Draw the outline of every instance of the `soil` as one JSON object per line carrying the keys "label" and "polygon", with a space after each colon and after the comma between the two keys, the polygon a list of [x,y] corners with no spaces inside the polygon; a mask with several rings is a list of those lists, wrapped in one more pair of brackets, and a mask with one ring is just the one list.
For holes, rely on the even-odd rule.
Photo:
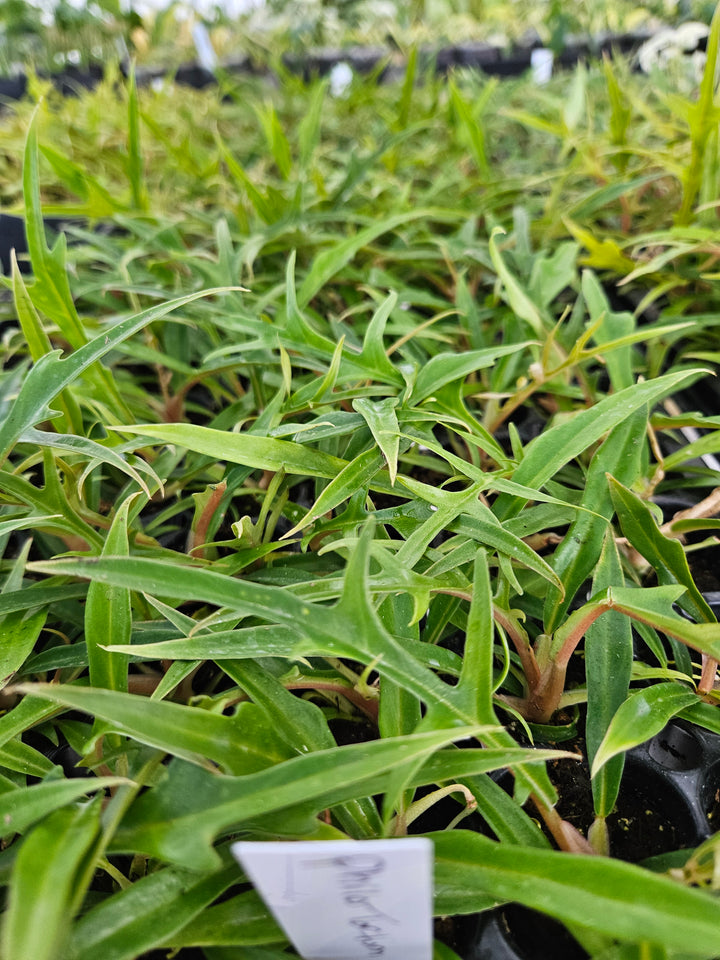
{"label": "soil", "polygon": [[[612,856],[633,863],[676,850],[694,847],[712,833],[720,817],[720,738],[677,721],[648,743],[628,753],[620,792],[615,810],[607,820]],[[561,924],[548,917],[512,902],[492,911],[468,917],[442,918],[436,922],[435,935],[465,960],[548,960],[583,960],[589,955]],[[558,813],[585,835],[594,819],[589,770],[586,761],[559,760],[548,764],[548,772],[559,793]],[[497,780],[508,792],[512,789],[512,776],[506,771]],[[484,824],[477,826],[474,815],[462,825],[489,833]]]}

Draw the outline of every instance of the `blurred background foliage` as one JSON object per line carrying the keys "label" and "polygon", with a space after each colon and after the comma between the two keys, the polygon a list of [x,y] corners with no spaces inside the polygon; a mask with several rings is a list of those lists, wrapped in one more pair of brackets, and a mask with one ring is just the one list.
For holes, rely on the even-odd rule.
{"label": "blurred background foliage", "polygon": [[639,5],[631,0],[585,0],[569,3],[559,0],[331,0],[202,0],[193,3],[159,0],[0,0],[0,73],[11,74],[32,65],[41,72],[117,60],[173,67],[196,58],[194,37],[199,24],[207,30],[214,49],[221,60],[249,55],[262,58],[286,51],[302,51],[309,45],[326,46],[375,45],[404,50],[419,43],[435,47],[466,41],[484,41],[500,47],[539,41],[558,51],[569,37],[653,31],[688,20],[710,21],[715,4],[709,0],[647,0]]}

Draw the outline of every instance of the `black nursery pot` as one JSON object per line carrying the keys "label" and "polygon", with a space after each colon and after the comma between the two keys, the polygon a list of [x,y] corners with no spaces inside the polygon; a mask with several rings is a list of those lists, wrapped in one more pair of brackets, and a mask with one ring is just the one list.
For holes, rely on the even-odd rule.
{"label": "black nursery pot", "polygon": [[[675,850],[695,847],[714,832],[720,823],[720,737],[682,721],[672,721],[660,734],[628,753],[622,785],[615,813],[608,820],[612,856],[632,863]],[[589,955],[561,924],[549,917],[516,903],[510,903],[493,910],[469,917],[456,918],[453,928],[444,938],[463,960],[574,960],[585,960]],[[591,802],[588,798],[587,811],[577,816],[591,818]],[[589,783],[580,786],[589,797]]]}

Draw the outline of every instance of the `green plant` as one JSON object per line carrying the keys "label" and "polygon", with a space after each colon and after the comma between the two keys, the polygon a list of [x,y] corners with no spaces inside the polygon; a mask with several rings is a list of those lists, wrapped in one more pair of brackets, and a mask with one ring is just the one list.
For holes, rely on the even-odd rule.
{"label": "green plant", "polygon": [[[92,140],[73,133],[77,155],[67,160],[41,145],[36,129],[61,120],[41,105],[27,135],[22,184],[33,276],[7,277],[5,364],[0,381],[0,508],[4,713],[0,718],[0,808],[5,829],[3,950],[7,960],[117,956],[200,948],[209,959],[288,956],[284,937],[228,856],[229,839],[402,836],[435,807],[436,914],[461,916],[513,899],[557,917],[599,958],[715,956],[720,950],[713,885],[690,889],[708,871],[713,845],[654,863],[672,877],[607,857],[606,821],[619,794],[625,753],[678,715],[716,731],[717,626],[689,570],[692,553],[675,538],[694,527],[712,534],[713,518],[656,522],[655,491],[684,479],[697,449],[661,452],[688,419],[658,406],[703,374],[665,349],[688,333],[686,321],[646,324],[612,305],[594,272],[577,273],[577,243],[536,244],[535,203],[521,156],[504,179],[495,169],[510,141],[474,129],[493,98],[530,96],[520,85],[508,93],[472,80],[415,93],[412,61],[403,86],[378,93],[360,84],[343,103],[329,101],[325,86],[286,79],[285,99],[255,101],[255,111],[193,98],[194,117],[162,114],[163,94],[129,88],[119,108],[102,89],[67,119],[91,113],[110,146],[92,156]],[[595,823],[585,832],[565,821],[552,771],[579,754],[531,745],[532,737],[560,745],[568,733],[591,764]],[[109,220],[113,232],[71,231],[78,245],[46,244],[42,197],[54,192],[58,207]],[[88,778],[77,781],[47,755],[60,742],[74,749]],[[429,120],[449,130],[442,150],[429,151],[419,132]],[[348,124],[366,117],[365,142],[351,154]],[[461,828],[470,812],[482,818],[488,837]],[[162,154],[179,158],[174,180],[163,180]],[[487,774],[512,770],[512,796]],[[648,662],[632,660],[634,623]]]}

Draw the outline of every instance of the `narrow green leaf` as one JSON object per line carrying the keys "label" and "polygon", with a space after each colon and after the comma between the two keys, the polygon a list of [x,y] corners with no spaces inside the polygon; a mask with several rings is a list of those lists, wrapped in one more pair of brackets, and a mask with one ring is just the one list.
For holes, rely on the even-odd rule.
{"label": "narrow green leaf", "polygon": [[237,463],[260,470],[278,471],[282,468],[289,474],[333,478],[349,464],[345,461],[295,442],[270,438],[247,433],[234,433],[191,424],[174,423],[162,425],[144,424],[114,428],[121,432],[137,434],[166,443],[178,445],[194,452],[210,456],[218,460]]}
{"label": "narrow green leaf", "polygon": [[419,219],[432,219],[433,211],[426,209],[416,209],[376,220],[373,224],[360,230],[356,234],[338,242],[334,242],[331,248],[317,255],[297,294],[298,303],[301,308],[307,306],[312,299],[326,284],[334,276],[355,257],[358,252],[380,236]]}
{"label": "narrow green leaf", "polygon": [[30,655],[47,619],[47,610],[42,609],[26,617],[24,611],[19,611],[8,616],[4,619],[0,628],[2,639],[0,647],[0,690],[4,687],[22,667],[26,659]]}
{"label": "narrow green leaf", "polygon": [[391,485],[394,485],[397,473],[397,465],[399,449],[399,426],[395,410],[398,402],[397,398],[387,398],[383,400],[374,401],[366,398],[358,398],[352,401],[353,409],[362,415],[384,457],[387,464]]}
{"label": "narrow green leaf", "polygon": [[17,611],[25,611],[55,603],[85,597],[87,590],[87,584],[67,584],[47,583],[41,582],[19,590],[0,595],[0,618]]}
{"label": "narrow green leaf", "polygon": [[[163,947],[174,949],[197,946],[205,947],[217,946],[239,947],[286,942],[286,937],[255,890],[249,890],[230,899],[207,908],[188,923],[176,934],[164,941]],[[287,952],[281,955],[287,960]]]}
{"label": "narrow green leaf", "polygon": [[483,550],[478,550],[475,561],[471,605],[468,615],[462,672],[457,687],[458,695],[468,699],[468,707],[477,718],[478,722],[495,723],[496,717],[492,700],[494,689],[493,680],[494,634],[493,606],[487,558]]}
{"label": "narrow green leaf", "polygon": [[151,308],[117,323],[114,327],[77,349],[66,358],[60,359],[61,350],[55,350],[41,357],[27,374],[7,417],[0,427],[0,464],[5,461],[14,444],[25,431],[41,421],[54,418],[55,414],[49,407],[49,403],[82,372],[132,334],[173,311],[201,297],[225,293],[230,288],[219,288],[190,294]]}
{"label": "narrow green leaf", "polygon": [[17,686],[18,690],[35,697],[88,713],[105,722],[108,729],[210,769],[215,769],[209,760],[216,762],[229,773],[241,774],[260,769],[286,758],[291,752],[284,743],[267,728],[264,712],[251,703],[241,704],[234,716],[228,717],[176,703],[153,700],[144,697],[111,690],[103,690],[66,684],[28,684]]}
{"label": "narrow green leaf", "polygon": [[283,180],[289,179],[292,169],[292,159],[289,144],[280,124],[275,108],[272,103],[268,103],[262,108],[256,108],[256,112],[264,131],[268,149]]}
{"label": "narrow green leaf", "polygon": [[13,296],[18,317],[30,356],[35,362],[52,349],[51,343],[43,327],[41,320],[29,295],[17,263],[14,249],[12,255],[12,270]]}
{"label": "narrow green leaf", "polygon": [[667,586],[641,589],[629,588],[611,588],[608,592],[608,598],[611,608],[621,611],[634,619],[674,638],[694,649],[720,660],[720,626],[717,622],[696,624],[678,614],[672,609],[672,605],[683,597],[684,587]]}
{"label": "narrow green leaf", "polygon": [[662,730],[671,718],[698,701],[698,695],[681,684],[674,682],[656,684],[633,693],[618,708],[600,745],[593,760],[591,772],[593,777],[609,759],[649,739]]}
{"label": "narrow green leaf", "polygon": [[137,211],[146,211],[148,207],[148,201],[144,183],[143,160],[140,137],[140,127],[138,97],[134,65],[131,65],[127,83],[128,123],[128,153],[127,166],[133,204]]}
{"label": "narrow green leaf", "polygon": [[[631,334],[635,327],[635,321],[631,313],[616,313],[611,310],[604,292],[595,274],[588,270],[584,270],[582,278],[582,292],[590,312],[591,322],[600,321],[593,335],[595,342],[601,347],[605,344]],[[612,387],[617,391],[631,386],[633,382],[632,352],[629,346],[608,352],[605,359]]]}
{"label": "narrow green leaf", "polygon": [[76,878],[98,832],[100,808],[96,803],[80,807],[67,806],[52,813],[26,837],[18,854],[11,877],[8,904],[3,923],[2,942],[4,960],[56,960],[64,942],[69,924],[68,908],[73,898]]}
{"label": "narrow green leaf", "polygon": [[389,359],[383,345],[383,336],[388,319],[397,303],[397,294],[391,292],[385,300],[378,306],[367,327],[363,341],[362,350],[359,359],[367,369],[369,375],[373,376],[376,380],[401,387],[403,383],[402,376]]}
{"label": "narrow green leaf", "polygon": [[325,80],[316,83],[303,117],[298,126],[299,161],[302,170],[307,171],[314,152],[319,143],[324,101],[329,81]]}
{"label": "narrow green leaf", "polygon": [[615,426],[594,454],[586,474],[582,505],[594,512],[577,512],[565,536],[553,555],[552,565],[564,585],[564,597],[556,588],[550,587],[546,596],[544,609],[545,631],[550,635],[562,620],[581,586],[591,575],[599,559],[614,508],[607,477],[607,473],[617,475],[622,482],[632,483],[638,475],[644,446],[638,439],[646,434],[648,412],[646,407],[641,407]]}
{"label": "narrow green leaf", "polygon": [[541,312],[521,286],[504,261],[497,245],[496,237],[506,232],[500,227],[494,227],[488,242],[491,259],[499,278],[503,283],[508,303],[517,316],[527,322],[537,337],[544,340],[547,334],[546,324]]}
{"label": "narrow green leaf", "polygon": [[159,786],[139,797],[127,813],[112,842],[114,849],[140,851],[199,870],[215,869],[217,857],[211,846],[214,837],[223,830],[274,812],[309,803],[318,810],[336,803],[377,792],[389,772],[414,761],[421,755],[428,756],[454,740],[484,732],[476,727],[459,727],[451,731],[438,731],[345,746],[298,756],[261,772],[241,777],[220,777],[176,761],[170,766],[167,779]]}
{"label": "narrow green leaf", "polygon": [[697,619],[709,623],[717,622],[714,614],[696,585],[690,570],[685,552],[680,542],[663,534],[647,504],[611,475],[609,479],[611,494],[623,534],[629,542],[655,569],[660,583],[678,583],[685,587],[687,594],[680,599],[681,606]]}
{"label": "narrow green leaf", "polygon": [[699,958],[713,957],[720,953],[720,906],[716,898],[634,865],[609,858],[584,856],[496,843],[476,833],[456,830],[429,835],[435,844],[435,913],[439,915],[470,913],[486,908],[489,898],[499,901],[516,901],[568,923],[575,923],[618,939],[636,942],[650,941],[685,954],[690,949]]}
{"label": "narrow green leaf", "polygon": [[[615,713],[627,698],[632,671],[633,649],[631,622],[627,617],[615,611],[610,611],[590,626],[586,633],[584,642],[588,701],[585,733],[588,759],[591,764]],[[607,762],[592,780],[592,787],[595,812],[598,817],[606,817],[611,813],[617,799],[624,765],[624,755],[620,754]],[[608,530],[593,580],[593,593],[623,583],[623,573],[619,553],[611,530]]]}
{"label": "narrow green leaf", "polygon": [[[89,670],[90,686],[121,691],[127,691],[127,674],[128,664],[127,659],[108,652],[105,647],[110,644],[121,645],[130,644],[132,621],[130,590],[97,580],[90,583],[88,590],[84,622]],[[132,495],[123,502],[114,517],[102,551],[102,555],[129,556],[129,549],[127,532],[128,510],[136,495]]]}
{"label": "narrow green leaf", "polygon": [[3,837],[25,833],[29,827],[48,816],[61,807],[65,807],[87,794],[132,782],[120,777],[91,777],[66,780],[51,780],[15,790],[0,796],[0,829]]}
{"label": "narrow green leaf", "polygon": [[[281,539],[293,536],[343,503],[359,490],[367,487],[372,479],[383,466],[383,456],[373,448],[358,455],[353,461],[349,462],[325,488],[303,519],[284,535]],[[316,451],[306,451],[314,455]]]}
{"label": "narrow green leaf", "polygon": [[7,740],[0,750],[0,766],[27,776],[42,778],[54,770],[54,765],[52,761],[37,750],[19,739]]}
{"label": "narrow green leaf", "polygon": [[494,365],[500,357],[517,354],[527,346],[526,341],[455,354],[445,353],[434,355],[419,371],[412,390],[411,399],[413,405],[417,405],[447,384],[464,378],[469,374]]}
{"label": "narrow green leaf", "polygon": [[[30,427],[22,433],[18,440],[19,442],[81,455],[91,460],[109,464],[132,478],[149,497],[153,495],[142,475],[118,453],[114,449],[82,436],[41,431]],[[152,477],[158,487],[162,484],[150,466],[141,462],[137,464]],[[60,404],[64,405],[64,393],[60,393]]]}
{"label": "narrow green leaf", "polygon": [[[527,446],[525,456],[511,479],[530,487],[542,487],[556,472],[599,440],[619,423],[640,408],[657,402],[662,396],[675,390],[685,381],[696,378],[702,373],[698,368],[669,374],[644,382],[638,382],[627,388],[604,398],[591,408],[584,410],[546,430]],[[502,494],[494,506],[494,512],[501,520],[517,514],[522,507],[522,502]]]}
{"label": "narrow green leaf", "polygon": [[28,130],[23,163],[23,190],[26,213],[26,227],[28,246],[35,282],[32,288],[32,300],[59,328],[64,338],[76,349],[82,346],[87,339],[76,310],[65,270],[65,235],[61,232],[52,251],[47,246],[41,208],[38,145],[36,123],[37,111],[36,107]]}
{"label": "narrow green leaf", "polygon": [[464,132],[468,142],[472,156],[478,171],[483,178],[488,178],[490,170],[486,152],[485,140],[483,127],[476,119],[470,106],[462,96],[455,82],[451,79],[448,84],[451,103],[460,127]]}
{"label": "narrow green leaf", "polygon": [[197,875],[188,870],[171,866],[140,878],[129,887],[105,899],[89,911],[75,924],[68,946],[67,960],[133,960],[146,954],[169,938],[173,938],[198,916],[203,915],[206,908],[239,879],[236,866],[229,866],[210,874]]}
{"label": "narrow green leaf", "polygon": [[230,174],[245,191],[256,213],[267,224],[272,223],[275,218],[274,206],[268,198],[258,190],[239,162],[233,156],[218,137],[219,149]]}

